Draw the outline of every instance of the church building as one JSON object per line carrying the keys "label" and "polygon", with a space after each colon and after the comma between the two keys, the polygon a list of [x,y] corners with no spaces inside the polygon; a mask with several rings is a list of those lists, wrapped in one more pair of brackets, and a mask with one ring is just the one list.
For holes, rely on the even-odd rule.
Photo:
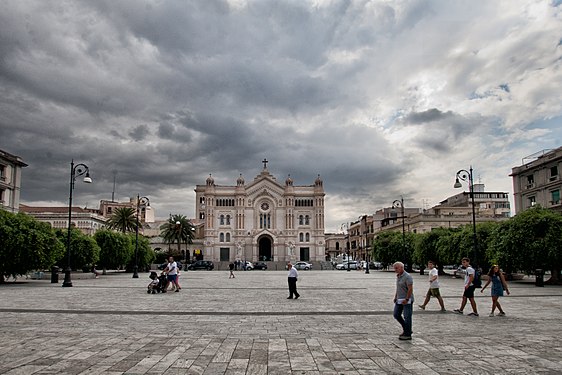
{"label": "church building", "polygon": [[205,185],[197,185],[195,190],[196,196],[196,214],[200,222],[204,222],[203,259],[222,262],[238,260],[273,262],[279,268],[287,262],[304,261],[312,262],[325,260],[324,219],[324,195],[323,183],[319,175],[313,185],[295,186],[289,174],[284,184],[279,183],[274,176],[270,174],[267,168],[268,161],[264,159],[262,172],[255,177],[253,181],[247,184],[241,174],[234,186],[226,186],[216,185],[211,175],[207,179]]}

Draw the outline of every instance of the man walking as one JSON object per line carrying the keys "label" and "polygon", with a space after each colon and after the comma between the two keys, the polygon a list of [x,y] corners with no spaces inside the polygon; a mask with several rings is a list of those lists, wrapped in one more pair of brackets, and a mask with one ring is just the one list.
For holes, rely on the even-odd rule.
{"label": "man walking", "polygon": [[431,297],[437,298],[439,303],[441,307],[441,312],[445,312],[444,302],[440,294],[438,275],[438,271],[435,267],[434,261],[428,261],[429,275],[429,288],[427,293],[423,304],[418,306],[424,311],[426,306],[429,302]]}
{"label": "man walking", "polygon": [[299,299],[300,295],[297,291],[296,282],[297,284],[298,274],[297,270],[293,267],[291,263],[288,263],[287,268],[288,266],[288,277],[289,297],[286,299],[293,299],[293,295],[294,295],[294,299]]}
{"label": "man walking", "polygon": [[172,287],[171,291],[179,292],[180,288],[177,279],[177,275],[178,271],[177,264],[174,260],[170,255],[168,265],[166,268],[165,272],[167,272],[167,278],[168,282],[166,286],[166,290],[170,283],[172,283]]}
{"label": "man walking", "polygon": [[466,272],[464,282],[464,291],[460,308],[454,310],[455,313],[462,314],[467,302],[467,298],[470,301],[473,312],[472,312],[467,315],[478,317],[477,307],[474,298],[474,293],[475,287],[473,283],[475,275],[475,271],[470,265],[470,259],[466,257],[462,259],[462,265]]}
{"label": "man walking", "polygon": [[399,337],[400,340],[412,340],[412,306],[414,301],[413,288],[413,279],[411,275],[404,270],[404,264],[401,262],[395,262],[393,265],[394,270],[397,275],[396,286],[396,292],[394,298],[394,311],[393,316],[401,325],[403,329],[403,333]]}

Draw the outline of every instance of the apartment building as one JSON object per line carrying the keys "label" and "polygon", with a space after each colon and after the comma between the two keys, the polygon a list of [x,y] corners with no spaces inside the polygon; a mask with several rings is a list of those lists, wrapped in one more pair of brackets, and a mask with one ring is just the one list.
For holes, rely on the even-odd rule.
{"label": "apartment building", "polygon": [[22,168],[29,166],[18,156],[14,155],[0,149],[0,208],[14,213],[19,211],[20,200],[21,178]]}
{"label": "apartment building", "polygon": [[519,213],[537,204],[541,206],[558,212],[562,212],[562,207],[560,195],[562,188],[562,180],[560,176],[560,172],[562,167],[562,147],[552,150],[544,150],[523,158],[521,166],[513,167],[511,175],[513,182],[515,212]]}

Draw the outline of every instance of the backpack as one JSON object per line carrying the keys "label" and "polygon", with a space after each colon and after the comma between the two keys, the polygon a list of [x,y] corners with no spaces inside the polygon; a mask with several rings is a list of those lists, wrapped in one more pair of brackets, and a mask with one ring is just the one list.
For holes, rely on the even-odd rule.
{"label": "backpack", "polygon": [[472,283],[475,288],[481,288],[482,286],[481,277],[481,273],[479,269],[480,268],[475,268],[474,278],[473,279]]}

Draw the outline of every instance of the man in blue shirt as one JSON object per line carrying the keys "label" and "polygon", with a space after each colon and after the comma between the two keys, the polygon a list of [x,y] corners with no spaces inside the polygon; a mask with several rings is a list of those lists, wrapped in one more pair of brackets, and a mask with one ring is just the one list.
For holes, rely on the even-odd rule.
{"label": "man in blue shirt", "polygon": [[401,262],[395,262],[393,265],[394,270],[397,275],[396,287],[396,291],[394,299],[394,311],[393,316],[401,325],[403,329],[403,333],[399,337],[400,340],[412,340],[412,308],[414,300],[413,289],[413,279],[411,275],[404,270],[404,264]]}

